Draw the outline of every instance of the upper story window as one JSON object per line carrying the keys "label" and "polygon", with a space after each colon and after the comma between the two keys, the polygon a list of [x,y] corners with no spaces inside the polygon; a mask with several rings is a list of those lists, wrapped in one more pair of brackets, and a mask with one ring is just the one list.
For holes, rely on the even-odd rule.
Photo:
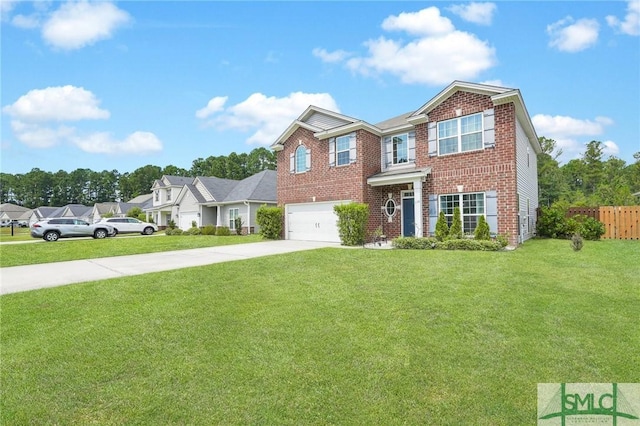
{"label": "upper story window", "polygon": [[303,145],[299,145],[296,149],[295,152],[290,154],[290,173],[302,173],[308,171],[311,167],[311,162],[310,157],[311,151]]}
{"label": "upper story window", "polygon": [[166,197],[167,201],[171,201],[171,190],[169,187],[166,191]]}
{"label": "upper story window", "polygon": [[356,135],[354,131],[353,133],[329,139],[329,163],[330,167],[337,166],[342,166],[350,164],[356,161]]}
{"label": "upper story window", "polygon": [[415,162],[415,133],[414,131],[406,133],[389,136],[385,136],[383,139],[384,161],[385,167],[390,167],[396,165]]}
{"label": "upper story window", "polygon": [[159,190],[155,190],[155,201],[159,201]]}
{"label": "upper story window", "polygon": [[483,142],[482,138],[483,130],[482,126],[483,120],[482,113],[471,115],[444,121],[438,123],[438,151],[440,155],[483,149]]}

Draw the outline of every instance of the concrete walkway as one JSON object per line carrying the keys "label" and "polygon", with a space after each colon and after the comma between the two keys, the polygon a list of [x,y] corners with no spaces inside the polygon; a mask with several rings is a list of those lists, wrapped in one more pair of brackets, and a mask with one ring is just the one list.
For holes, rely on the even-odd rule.
{"label": "concrete walkway", "polygon": [[191,267],[236,260],[315,249],[325,247],[341,247],[336,243],[281,240],[253,243],[144,254],[112,257],[0,268],[0,294],[5,294],[77,283]]}

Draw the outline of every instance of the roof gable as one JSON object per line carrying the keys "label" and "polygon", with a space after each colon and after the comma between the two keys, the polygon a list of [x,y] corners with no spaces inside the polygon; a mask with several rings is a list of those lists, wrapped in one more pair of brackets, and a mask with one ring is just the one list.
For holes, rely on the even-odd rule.
{"label": "roof gable", "polygon": [[226,202],[237,201],[271,201],[276,202],[276,180],[277,172],[272,170],[264,170],[239,182],[227,196],[224,201]]}

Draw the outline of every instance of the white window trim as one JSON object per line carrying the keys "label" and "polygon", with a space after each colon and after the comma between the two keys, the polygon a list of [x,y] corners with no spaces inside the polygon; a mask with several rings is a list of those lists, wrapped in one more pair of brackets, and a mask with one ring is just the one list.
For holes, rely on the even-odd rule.
{"label": "white window trim", "polygon": [[[442,203],[441,198],[447,196],[458,196],[458,205],[460,212],[460,218],[462,223],[463,229],[463,234],[473,233],[474,229],[467,232],[464,231],[464,216],[471,216],[478,217],[483,216],[487,219],[487,207],[486,192],[466,192],[464,193],[456,193],[442,194],[438,195],[438,214],[442,209]],[[474,194],[482,194],[483,200],[483,213],[479,214],[465,214],[463,206],[463,195],[472,195]],[[449,214],[445,213],[445,217],[453,217],[453,213]]]}
{"label": "white window trim", "polygon": [[[235,230],[235,218],[240,217],[239,210],[239,208],[230,208],[228,212],[229,220],[229,229],[231,230]],[[232,213],[236,212],[235,213],[235,214]]]}
{"label": "white window trim", "polygon": [[[440,156],[454,155],[464,153],[484,150],[484,116],[482,112],[470,114],[464,116],[456,117],[452,119],[444,120],[436,122],[436,131],[437,137],[436,139],[437,155]],[[462,141],[461,122],[463,118],[474,116],[475,115],[479,115],[481,118],[481,129],[477,132],[471,132],[474,133],[480,133],[482,139],[480,144],[480,148],[462,151]],[[439,129],[441,123],[451,122],[449,121],[457,121],[457,151],[448,153],[440,153],[440,133]],[[470,132],[465,134],[471,134]]]}
{"label": "white window trim", "polygon": [[[381,137],[381,142],[383,169],[392,169],[401,168],[409,166],[410,167],[414,166],[416,159],[415,160],[416,154],[415,152],[416,148],[416,138],[415,131],[408,131],[410,132],[399,133]],[[406,161],[402,162],[395,162],[393,146],[393,138],[405,136],[406,150]],[[391,147],[391,151],[387,153],[387,139]],[[387,158],[387,154],[389,154],[390,158]]]}
{"label": "white window trim", "polygon": [[[344,135],[335,138],[335,164],[337,167],[346,166],[351,164],[350,157],[350,143],[351,135]],[[344,163],[339,163],[339,154],[347,152],[347,161]],[[340,150],[338,148],[340,139],[346,140],[347,144],[346,149]]]}

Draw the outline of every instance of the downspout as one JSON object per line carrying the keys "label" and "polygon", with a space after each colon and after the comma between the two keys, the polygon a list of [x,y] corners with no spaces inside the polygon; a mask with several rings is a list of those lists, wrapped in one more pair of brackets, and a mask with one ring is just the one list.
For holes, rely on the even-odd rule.
{"label": "downspout", "polygon": [[247,235],[251,234],[251,211],[250,204],[248,201],[244,201],[245,206],[247,206]]}

